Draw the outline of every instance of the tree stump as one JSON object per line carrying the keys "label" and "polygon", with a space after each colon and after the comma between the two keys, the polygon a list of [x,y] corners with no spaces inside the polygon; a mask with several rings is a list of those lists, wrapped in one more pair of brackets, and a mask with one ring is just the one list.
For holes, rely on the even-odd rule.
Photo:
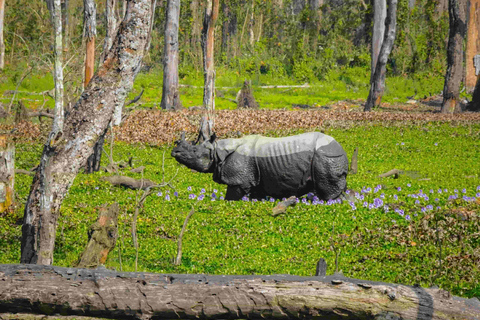
{"label": "tree stump", "polygon": [[257,109],[260,107],[253,96],[251,88],[251,81],[247,80],[246,79],[242,88],[239,92],[237,96],[237,108],[242,109],[244,108]]}
{"label": "tree stump", "polygon": [[10,139],[9,135],[0,135],[0,213],[4,212],[13,204],[14,198],[14,179],[15,171],[14,166],[15,152],[15,148],[14,144]]}
{"label": "tree stump", "polygon": [[88,243],[84,251],[81,255],[78,262],[77,267],[82,268],[95,268],[106,262],[109,253],[115,246],[118,235],[118,222],[119,206],[117,202],[108,207],[105,206],[100,208],[98,218],[96,222],[90,226],[88,233]]}

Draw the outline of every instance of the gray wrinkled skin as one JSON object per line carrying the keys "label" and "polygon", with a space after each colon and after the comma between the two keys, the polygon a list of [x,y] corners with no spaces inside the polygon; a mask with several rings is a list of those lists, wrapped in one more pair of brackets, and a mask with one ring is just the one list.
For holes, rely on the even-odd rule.
{"label": "gray wrinkled skin", "polygon": [[279,138],[272,138],[255,135],[248,136],[238,139],[224,139],[216,141],[214,135],[210,140],[198,145],[194,145],[184,140],[178,142],[171,154],[176,160],[190,168],[200,172],[212,172],[214,182],[228,185],[226,200],[239,200],[245,195],[259,199],[268,196],[276,198],[288,197],[293,195],[301,196],[313,191],[321,200],[337,199],[347,189],[346,178],[348,170],[348,160],[345,152],[339,143],[329,136],[318,132],[312,132],[294,136]]}

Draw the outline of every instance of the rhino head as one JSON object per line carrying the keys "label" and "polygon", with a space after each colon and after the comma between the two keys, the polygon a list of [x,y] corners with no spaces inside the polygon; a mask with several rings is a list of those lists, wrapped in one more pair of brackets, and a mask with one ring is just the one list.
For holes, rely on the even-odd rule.
{"label": "rhino head", "polygon": [[213,172],[215,145],[214,145],[216,137],[214,133],[210,138],[210,139],[199,144],[193,144],[192,142],[186,141],[183,134],[181,140],[175,141],[175,146],[172,151],[171,154],[178,162],[186,166],[199,172]]}

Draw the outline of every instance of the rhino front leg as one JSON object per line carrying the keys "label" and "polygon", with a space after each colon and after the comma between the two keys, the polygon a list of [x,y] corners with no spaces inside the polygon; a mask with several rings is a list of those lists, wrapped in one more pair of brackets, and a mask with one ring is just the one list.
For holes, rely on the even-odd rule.
{"label": "rhino front leg", "polygon": [[241,186],[235,185],[237,186],[227,186],[227,190],[225,198],[225,200],[230,200],[234,201],[241,200],[247,193],[248,195],[248,190],[246,190]]}

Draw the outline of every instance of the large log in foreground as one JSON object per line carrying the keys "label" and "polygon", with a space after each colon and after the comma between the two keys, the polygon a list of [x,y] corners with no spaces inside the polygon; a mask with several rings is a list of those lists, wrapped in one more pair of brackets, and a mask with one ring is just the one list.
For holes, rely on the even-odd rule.
{"label": "large log in foreground", "polygon": [[337,275],[324,277],[304,277],[285,275],[263,276],[215,276],[183,274],[120,273],[104,269],[81,269],[34,265],[0,265],[0,310],[4,312],[88,316],[121,319],[197,318],[212,319],[240,319],[263,318],[280,319],[301,318],[348,319],[480,319],[480,304],[477,299],[466,299],[450,296],[447,291],[345,278]]}

